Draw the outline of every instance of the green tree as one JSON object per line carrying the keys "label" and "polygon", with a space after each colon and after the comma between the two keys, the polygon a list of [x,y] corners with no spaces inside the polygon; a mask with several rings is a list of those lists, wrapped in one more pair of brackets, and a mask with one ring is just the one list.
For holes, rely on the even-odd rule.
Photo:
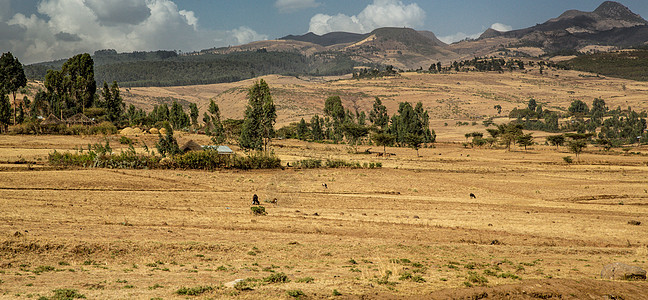
{"label": "green tree", "polygon": [[512,143],[516,141],[519,137],[523,135],[523,125],[518,123],[512,123],[498,125],[498,129],[499,133],[498,136],[500,140],[501,144],[505,145],[508,151],[510,151]]}
{"label": "green tree", "polygon": [[171,156],[181,153],[177,141],[174,137],[173,129],[168,122],[164,122],[163,127],[166,131],[166,134],[163,136],[162,134],[158,134],[159,138],[158,142],[156,143],[156,147],[159,153],[164,157]]}
{"label": "green tree", "polygon": [[582,101],[577,99],[577,100],[572,101],[572,102],[568,110],[572,115],[583,115],[588,113],[589,111],[587,104]]}
{"label": "green tree", "polygon": [[548,136],[546,139],[552,145],[556,146],[557,151],[559,148],[559,146],[563,146],[565,142],[565,136],[561,134],[561,135]]}
{"label": "green tree", "polygon": [[239,139],[239,143],[241,147],[246,149],[261,150],[267,151],[267,146],[274,133],[273,127],[276,120],[276,113],[269,86],[262,78],[260,81],[255,83],[248,91],[248,104],[245,111],[245,115],[241,131],[241,135]]}
{"label": "green tree", "polygon": [[594,126],[599,126],[603,123],[603,118],[608,109],[604,100],[599,98],[595,98],[593,102],[591,111],[590,112],[591,121],[596,125]]}
{"label": "green tree", "polygon": [[96,82],[94,76],[94,62],[92,58],[87,52],[83,54],[79,54],[69,59],[62,67],[62,73],[65,77],[64,85],[69,92],[70,96],[73,101],[73,107],[67,107],[74,112],[85,112],[85,108],[92,107],[96,91]]}
{"label": "green tree", "polygon": [[424,138],[420,135],[411,132],[406,134],[405,139],[405,143],[411,148],[415,149],[416,151],[417,157],[419,157],[419,150]]}
{"label": "green tree", "polygon": [[395,139],[395,136],[391,134],[382,132],[377,132],[379,133],[376,133],[371,136],[373,141],[379,146],[383,146],[383,156],[386,156],[386,146],[390,146],[394,143]]}
{"label": "green tree", "polygon": [[332,133],[332,139],[337,142],[342,139],[343,133],[342,126],[346,118],[346,113],[344,108],[341,102],[341,98],[338,96],[330,96],[325,101],[324,112],[325,116],[328,116],[332,122],[331,126],[333,130]]}
{"label": "green tree", "polygon": [[303,118],[302,118],[300,122],[298,123],[297,128],[297,138],[301,140],[306,140],[308,139],[309,131],[308,125]]}
{"label": "green tree", "polygon": [[350,121],[343,124],[343,130],[347,139],[351,144],[354,148],[354,150],[357,154],[357,145],[360,140],[368,134],[370,128]]}
{"label": "green tree", "polygon": [[381,133],[385,130],[389,123],[389,115],[388,117],[386,106],[383,105],[379,97],[375,97],[375,100],[373,104],[372,110],[369,114],[369,119],[373,126],[375,126]]}
{"label": "green tree", "polygon": [[203,117],[203,121],[205,121],[207,128],[212,128],[211,132],[212,138],[212,142],[215,144],[220,144],[224,142],[226,137],[225,136],[225,132],[223,124],[221,120],[221,116],[219,106],[211,98],[209,108],[210,117],[206,112]]}
{"label": "green tree", "polygon": [[8,95],[1,93],[0,94],[0,127],[1,131],[2,131],[6,132],[11,121],[11,104],[10,104]]}
{"label": "green tree", "polygon": [[311,135],[313,140],[316,141],[320,141],[324,139],[324,134],[322,128],[322,126],[319,115],[314,115],[311,119],[311,124],[310,122],[311,128]]}
{"label": "green tree", "polygon": [[114,81],[109,89],[106,81],[104,84],[102,94],[104,101],[103,105],[106,110],[106,115],[108,120],[114,123],[119,122],[123,114],[124,110],[124,103],[122,98],[120,95],[120,90],[118,85],[116,81]]}
{"label": "green tree", "polygon": [[537,107],[537,103],[535,99],[533,98],[532,98],[528,101],[528,105],[527,109],[531,112],[535,112]]}
{"label": "green tree", "polygon": [[587,146],[586,140],[582,139],[577,139],[569,142],[568,145],[570,152],[574,153],[578,159],[580,153],[582,153],[584,148],[588,147]]}
{"label": "green tree", "polygon": [[0,97],[4,97],[4,93],[11,93],[13,97],[13,124],[16,125],[16,94],[19,89],[26,86],[27,81],[22,64],[19,62],[18,58],[13,56],[11,52],[5,52],[0,58]]}
{"label": "green tree", "polygon": [[189,106],[190,112],[190,116],[191,122],[193,127],[196,128],[198,127],[198,123],[199,111],[197,105],[194,103],[190,103]]}
{"label": "green tree", "polygon": [[524,147],[525,151],[527,150],[527,146],[530,146],[534,144],[534,138],[531,133],[527,133],[529,134],[524,134],[518,137],[517,136],[516,142],[520,147]]}
{"label": "green tree", "polygon": [[190,125],[189,117],[184,111],[183,107],[176,101],[174,100],[172,104],[172,106],[169,112],[169,120],[173,128],[178,129],[186,127]]}

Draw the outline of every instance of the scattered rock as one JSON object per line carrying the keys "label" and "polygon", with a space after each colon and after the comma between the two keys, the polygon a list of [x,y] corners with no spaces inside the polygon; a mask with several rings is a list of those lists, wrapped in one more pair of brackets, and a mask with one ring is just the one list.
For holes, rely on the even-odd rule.
{"label": "scattered rock", "polygon": [[414,215],[413,218],[415,219],[419,219],[419,216],[418,215]]}
{"label": "scattered rock", "polygon": [[641,225],[641,222],[636,220],[631,220],[627,222],[629,223],[627,224],[633,225],[637,225],[637,226]]}
{"label": "scattered rock", "polygon": [[612,263],[605,266],[603,268],[600,275],[602,279],[623,280],[646,280],[646,271],[637,266],[633,266],[622,263],[616,262],[617,263]]}
{"label": "scattered rock", "polygon": [[494,240],[492,240],[490,244],[491,245],[503,245],[503,243],[496,239]]}
{"label": "scattered rock", "polygon": [[314,216],[319,216],[319,214],[317,212],[312,215]]}
{"label": "scattered rock", "polygon": [[287,244],[292,245],[299,245],[299,242],[295,241],[291,241],[293,242],[290,242]]}
{"label": "scattered rock", "polygon": [[14,237],[20,237],[24,235],[20,232],[20,231],[16,231],[14,234]]}
{"label": "scattered rock", "polygon": [[240,282],[244,281],[244,279],[236,279],[230,282],[225,283],[224,286],[231,288],[234,288],[235,285]]}

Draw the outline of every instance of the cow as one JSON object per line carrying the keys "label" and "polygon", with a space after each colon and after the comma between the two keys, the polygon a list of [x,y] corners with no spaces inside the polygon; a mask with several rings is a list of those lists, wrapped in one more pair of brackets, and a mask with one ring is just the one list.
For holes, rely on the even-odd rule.
{"label": "cow", "polygon": [[474,193],[470,193],[470,198],[472,199],[476,199],[476,197]]}
{"label": "cow", "polygon": [[257,195],[255,193],[252,198],[252,205],[260,205],[260,203]]}

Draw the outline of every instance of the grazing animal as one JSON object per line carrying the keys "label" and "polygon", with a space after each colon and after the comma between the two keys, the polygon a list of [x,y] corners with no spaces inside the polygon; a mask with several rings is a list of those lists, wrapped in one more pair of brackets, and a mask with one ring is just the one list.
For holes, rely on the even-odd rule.
{"label": "grazing animal", "polygon": [[276,205],[277,203],[277,198],[274,198],[274,199],[269,202]]}
{"label": "grazing animal", "polygon": [[322,186],[326,188],[328,188],[327,184],[325,183],[323,183]]}
{"label": "grazing animal", "polygon": [[257,195],[255,193],[252,198],[252,204],[255,205],[260,205],[260,203]]}
{"label": "grazing animal", "polygon": [[476,198],[475,194],[471,193],[470,194],[470,198],[472,199],[476,199]]}

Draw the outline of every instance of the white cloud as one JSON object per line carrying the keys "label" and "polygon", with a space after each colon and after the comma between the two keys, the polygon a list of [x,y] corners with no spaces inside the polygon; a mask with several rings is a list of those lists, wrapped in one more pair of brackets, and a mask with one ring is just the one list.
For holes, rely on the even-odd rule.
{"label": "white cloud", "polygon": [[449,44],[463,40],[468,39],[474,39],[478,38],[481,34],[482,33],[472,34],[468,34],[461,32],[459,32],[452,35],[438,37],[439,39],[440,40],[447,44]]}
{"label": "white cloud", "polygon": [[309,8],[314,8],[322,5],[314,0],[277,0],[275,3],[275,7],[282,13],[292,13],[301,10]]}
{"label": "white cloud", "polygon": [[507,25],[500,23],[493,23],[490,28],[501,32],[505,32],[510,31],[513,29],[512,26]]}
{"label": "white cloud", "polygon": [[230,44],[246,44],[254,41],[265,40],[269,39],[267,35],[260,34],[250,28],[244,26],[239,27],[239,28],[228,31],[228,35],[234,39],[230,41]]}
{"label": "white cloud", "polygon": [[[452,35],[445,36],[439,37],[440,40],[448,44],[461,41],[467,39],[476,39],[480,37],[482,33],[467,34],[463,32],[459,32]],[[502,32],[510,31],[513,29],[512,26],[500,23],[495,23],[490,26],[491,30],[492,29]],[[483,26],[482,29],[486,29]]]}
{"label": "white cloud", "polygon": [[343,14],[339,14],[334,16],[322,14],[318,14],[312,17],[310,23],[309,31],[319,35],[336,31],[342,31],[358,33],[365,33],[381,27],[408,27],[413,28],[422,26],[425,18],[425,13],[416,3],[405,5],[402,1],[392,0],[374,0],[374,2],[366,7],[356,16],[348,16]]}
{"label": "white cloud", "polygon": [[[198,27],[199,21],[193,11],[179,10],[173,0],[42,0],[38,6],[38,15],[15,14],[0,20],[0,50],[10,51],[24,63],[30,63],[70,57],[76,54],[86,52],[92,53],[100,49],[114,49],[120,52],[155,50],[165,49],[189,51],[244,43],[268,38],[246,27],[229,30],[205,30]],[[1,5],[7,0],[0,0]]]}

